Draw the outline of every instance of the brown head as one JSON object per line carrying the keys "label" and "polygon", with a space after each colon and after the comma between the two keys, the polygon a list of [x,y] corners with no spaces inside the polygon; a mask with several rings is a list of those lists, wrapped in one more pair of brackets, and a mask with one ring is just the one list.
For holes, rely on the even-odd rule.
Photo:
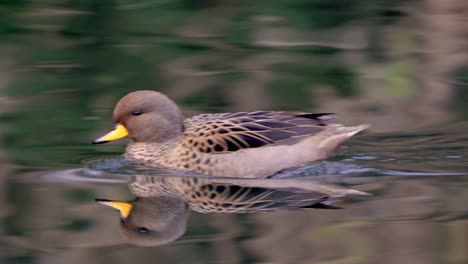
{"label": "brown head", "polygon": [[183,117],[177,105],[166,96],[156,91],[144,90],[129,93],[118,101],[114,109],[113,116],[116,126],[114,130],[102,137],[92,142],[95,143],[104,143],[126,137],[128,137],[138,142],[164,142],[180,135],[183,130]]}
{"label": "brown head", "polygon": [[114,208],[118,210],[120,214],[120,231],[126,240],[131,244],[142,246],[154,246],[166,244],[177,239],[185,233],[190,212],[189,205],[181,199],[176,197],[162,196],[163,197],[142,198],[138,198],[134,201],[129,202],[102,200],[96,200],[100,203]]}

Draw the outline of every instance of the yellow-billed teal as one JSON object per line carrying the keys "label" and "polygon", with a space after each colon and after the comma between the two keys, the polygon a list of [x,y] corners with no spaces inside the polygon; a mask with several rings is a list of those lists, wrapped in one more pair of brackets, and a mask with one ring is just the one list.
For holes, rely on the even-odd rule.
{"label": "yellow-billed teal", "polygon": [[114,130],[102,137],[96,139],[93,143],[104,143],[126,137],[131,139],[125,154],[126,158],[143,164],[188,171],[200,174],[250,178],[265,177],[287,168],[303,165],[330,156],[342,142],[369,126],[365,125],[347,127],[329,122],[335,117],[331,114],[297,112],[267,111],[205,114],[198,115],[184,120],[182,113],[174,102],[160,92],[144,90],[130,93],[118,101],[113,113],[113,118],[116,124]]}

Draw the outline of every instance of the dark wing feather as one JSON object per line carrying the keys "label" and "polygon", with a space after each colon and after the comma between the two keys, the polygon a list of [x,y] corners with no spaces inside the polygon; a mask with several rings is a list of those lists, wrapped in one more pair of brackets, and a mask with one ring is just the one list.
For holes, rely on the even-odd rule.
{"label": "dark wing feather", "polygon": [[288,139],[297,138],[315,134],[323,130],[329,121],[334,118],[333,114],[325,113],[317,114],[298,112],[277,112],[260,111],[256,112],[246,112],[211,114],[205,114],[192,117],[185,121],[184,144],[201,152],[210,153],[225,153],[247,148],[253,148],[260,147],[271,144],[280,144]]}
{"label": "dark wing feather", "polygon": [[279,210],[289,210],[297,208],[321,208],[326,209],[336,208],[325,204],[330,199],[322,193],[308,191],[298,188],[279,188],[247,187],[236,185],[212,183],[201,186],[198,192],[199,195],[195,198],[189,198],[188,201],[192,208],[199,212],[205,212],[246,213],[263,212]]}

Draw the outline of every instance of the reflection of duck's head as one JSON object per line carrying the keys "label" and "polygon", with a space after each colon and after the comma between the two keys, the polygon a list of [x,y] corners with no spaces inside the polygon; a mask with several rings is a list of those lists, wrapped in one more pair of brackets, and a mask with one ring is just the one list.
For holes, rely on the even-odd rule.
{"label": "reflection of duck's head", "polygon": [[97,200],[99,203],[113,207],[120,212],[121,222],[121,231],[129,243],[142,246],[154,246],[168,243],[178,238],[185,232],[190,209],[201,213],[249,213],[268,212],[280,210],[290,210],[303,208],[338,209],[331,204],[348,195],[366,195],[367,193],[337,185],[321,183],[309,180],[293,179],[245,179],[185,176],[184,177],[172,176],[161,177],[155,176],[134,175],[130,178],[129,185],[131,192],[139,198],[130,202],[102,200]]}
{"label": "reflection of duck's head", "polygon": [[162,197],[142,198],[137,198],[136,200],[129,202],[102,200],[96,200],[100,203],[114,208],[119,211],[121,219],[120,228],[121,232],[129,243],[141,246],[154,246],[168,243],[180,237],[185,232],[190,209],[187,203],[177,197],[161,196]]}

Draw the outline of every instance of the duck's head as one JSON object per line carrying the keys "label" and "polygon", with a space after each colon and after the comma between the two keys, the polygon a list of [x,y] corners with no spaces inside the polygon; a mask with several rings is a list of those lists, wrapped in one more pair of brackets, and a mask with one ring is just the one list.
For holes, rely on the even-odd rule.
{"label": "duck's head", "polygon": [[185,233],[190,211],[188,204],[179,198],[171,197],[154,197],[152,198],[138,198],[134,201],[129,202],[105,200],[100,199],[96,200],[97,202],[111,207],[119,211],[120,219],[120,231],[125,239],[131,244],[142,246],[155,246],[169,243],[175,240]]}
{"label": "duck's head", "polygon": [[143,90],[129,93],[118,101],[114,109],[113,114],[113,118],[116,125],[112,131],[101,137],[93,141],[93,144],[99,144],[123,138],[128,137],[137,142],[164,142],[181,134],[183,130],[183,117],[177,105],[166,96],[156,91]]}

